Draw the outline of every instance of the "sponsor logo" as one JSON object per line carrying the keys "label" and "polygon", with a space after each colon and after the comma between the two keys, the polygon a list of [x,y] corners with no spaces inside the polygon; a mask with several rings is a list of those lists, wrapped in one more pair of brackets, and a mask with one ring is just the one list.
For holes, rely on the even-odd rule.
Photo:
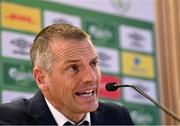
{"label": "sponsor logo", "polygon": [[141,54],[128,52],[122,52],[122,58],[123,70],[124,74],[129,75],[140,77],[154,78],[155,77],[154,68],[154,64],[153,57],[148,55]]}
{"label": "sponsor logo", "polygon": [[137,48],[141,48],[144,46],[142,44],[144,41],[145,40],[144,37],[137,33],[131,33],[128,35],[129,37],[132,41],[130,45]]}
{"label": "sponsor logo", "polygon": [[100,61],[100,66],[108,68],[106,67],[110,67],[110,64],[107,62],[111,60],[111,59],[110,55],[105,54],[107,53],[102,52],[98,52],[98,54]]}
{"label": "sponsor logo", "polygon": [[30,24],[35,24],[36,23],[35,20],[34,21],[31,17],[15,14],[17,13],[14,13],[7,15],[6,19],[9,20],[19,21],[22,22]]}
{"label": "sponsor logo", "polygon": [[104,72],[117,73],[115,74],[119,73],[120,69],[119,71],[120,67],[119,69],[119,55],[117,50],[109,48],[101,47],[96,46],[96,49],[99,57],[100,63],[100,69]]}
{"label": "sponsor logo", "polygon": [[113,36],[112,32],[108,29],[98,26],[94,25],[91,25],[89,28],[89,33],[94,37],[97,39],[101,39],[105,38],[108,39],[112,39],[113,37]]}
{"label": "sponsor logo", "polygon": [[[155,82],[153,81],[140,79],[134,78],[125,77],[127,78],[123,78],[123,83],[126,84],[131,84],[135,85],[142,90],[152,97],[152,98],[156,100],[157,99],[156,90]],[[125,101],[136,103],[139,103],[152,105],[154,104],[151,102],[142,95],[136,91],[131,89],[132,88],[124,88],[123,91],[124,95],[123,96],[125,97],[123,97]]]}
{"label": "sponsor logo", "polygon": [[86,22],[85,23],[85,29],[89,34],[91,37],[92,41],[98,45],[103,45],[111,47],[114,46],[112,47],[117,47],[118,43],[115,42],[117,42],[116,37],[117,39],[117,35],[116,32],[117,34],[115,27],[113,25],[101,22],[97,22],[93,21],[92,22],[88,21]]}
{"label": "sponsor logo", "polygon": [[126,49],[136,51],[148,53],[153,53],[153,49],[152,32],[150,30],[139,28],[134,27],[130,26],[123,25],[119,27],[119,42],[121,47]]}
{"label": "sponsor logo", "polygon": [[60,23],[71,24],[73,24],[67,20],[66,20],[62,18],[58,18],[53,20],[52,20],[54,24]]}
{"label": "sponsor logo", "polygon": [[[144,85],[140,84],[136,84],[136,86],[145,92],[149,92],[150,89]],[[144,99],[144,96],[138,93],[135,93],[133,97],[139,99]]]}
{"label": "sponsor logo", "polygon": [[34,89],[36,86],[33,79],[32,72],[32,68],[30,64],[29,65],[21,63],[22,64],[3,63],[3,68],[4,82],[3,82],[4,84],[10,86],[15,87],[28,88],[26,87]]}
{"label": "sponsor logo", "polygon": [[121,14],[125,14],[126,13],[130,10],[131,6],[131,1],[129,0],[112,0],[110,1],[112,6],[114,6],[111,8],[113,8]]}
{"label": "sponsor logo", "polygon": [[134,122],[136,122],[138,124],[151,124],[154,120],[152,116],[153,115],[151,115],[148,113],[142,113],[134,110],[130,112],[130,114]]}
{"label": "sponsor logo", "polygon": [[9,77],[12,79],[16,81],[25,80],[32,80],[33,79],[32,72],[30,71],[24,72],[26,71],[20,71],[16,68],[15,67],[11,67],[10,69],[9,67]]}
{"label": "sponsor logo", "polygon": [[[2,26],[5,27],[14,29],[27,31],[32,32],[39,32],[41,28],[41,23],[40,18],[41,20],[40,10],[36,8],[34,8],[23,6],[17,4],[9,3],[4,2],[3,4],[2,2]],[[17,11],[14,11],[15,10]]]}
{"label": "sponsor logo", "polygon": [[129,111],[134,123],[137,125],[157,125],[161,124],[160,119],[161,121],[160,116],[160,112],[158,108],[154,106],[141,105],[136,103],[132,104],[126,103],[124,104],[128,107]]}
{"label": "sponsor logo", "polygon": [[78,27],[81,27],[81,21],[80,17],[73,15],[71,15],[63,13],[52,11],[46,10],[44,13],[44,22],[45,26],[47,26],[51,24],[62,23],[70,24]]}
{"label": "sponsor logo", "polygon": [[17,50],[13,50],[14,55],[15,54],[28,55],[29,55],[29,52],[27,52],[27,48],[28,50],[31,46],[31,43],[26,40],[23,38],[18,38],[13,40],[12,39],[11,44],[17,47],[18,49]]}
{"label": "sponsor logo", "polygon": [[29,60],[29,54],[30,48],[32,44],[34,36],[24,34],[16,33],[17,32],[2,31],[2,55],[6,57],[16,58],[21,59]]}
{"label": "sponsor logo", "polygon": [[115,76],[106,75],[102,75],[102,77],[100,87],[100,98],[110,99],[115,100],[120,100],[120,90],[118,89],[117,91],[111,92],[110,92],[105,89],[105,85],[109,82],[115,82],[120,83],[120,81],[119,77]]}
{"label": "sponsor logo", "polygon": [[146,73],[147,71],[147,70],[141,67],[142,60],[141,57],[137,56],[138,57],[134,57],[133,62],[133,67],[132,65],[131,70],[136,71],[143,72],[141,73]]}

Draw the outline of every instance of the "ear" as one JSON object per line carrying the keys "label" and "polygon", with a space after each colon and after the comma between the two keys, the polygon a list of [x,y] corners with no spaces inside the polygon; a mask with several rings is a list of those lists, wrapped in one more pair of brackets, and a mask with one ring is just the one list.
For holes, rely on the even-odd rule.
{"label": "ear", "polygon": [[41,89],[39,90],[44,91],[48,89],[48,76],[47,72],[46,72],[42,69],[37,66],[36,65],[33,69],[33,73],[34,81],[35,79],[37,86]]}

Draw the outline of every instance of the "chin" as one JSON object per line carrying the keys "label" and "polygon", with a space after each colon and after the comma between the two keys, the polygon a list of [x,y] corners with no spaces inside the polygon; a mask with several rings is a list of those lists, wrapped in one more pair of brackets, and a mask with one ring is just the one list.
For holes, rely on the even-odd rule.
{"label": "chin", "polygon": [[99,104],[98,102],[93,102],[95,103],[88,104],[87,107],[87,112],[92,112],[96,110],[98,108]]}

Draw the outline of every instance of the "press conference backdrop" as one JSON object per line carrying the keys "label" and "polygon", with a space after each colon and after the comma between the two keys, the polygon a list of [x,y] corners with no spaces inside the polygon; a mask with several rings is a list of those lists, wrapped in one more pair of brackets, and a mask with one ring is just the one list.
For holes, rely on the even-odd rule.
{"label": "press conference backdrop", "polygon": [[97,1],[93,0],[89,1],[79,0],[72,0],[68,2],[67,0],[54,0],[44,1],[40,0],[36,1],[10,0],[1,0],[1,11],[0,48],[0,99],[2,103],[11,101],[21,97],[30,97],[38,90],[32,76],[32,67],[30,63],[29,50],[35,35],[44,27],[53,23],[60,23],[60,22],[72,24],[81,28],[90,34],[93,42],[94,43],[100,58],[100,66],[102,73],[102,79],[100,87],[100,99],[103,101],[111,101],[128,107],[132,118],[137,125],[144,124],[148,125],[157,124],[161,124],[161,115],[159,109],[134,90],[128,88],[114,92],[107,92],[104,87],[107,82],[114,81],[123,84],[135,84],[155,99],[159,101],[159,87],[158,85],[156,53],[154,27],[154,4],[154,0],[109,0]]}

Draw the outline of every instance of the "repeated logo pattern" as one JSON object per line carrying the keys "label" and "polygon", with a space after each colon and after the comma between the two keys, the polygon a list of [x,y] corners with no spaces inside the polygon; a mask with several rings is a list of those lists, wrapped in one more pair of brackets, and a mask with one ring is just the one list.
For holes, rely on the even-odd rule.
{"label": "repeated logo pattern", "polygon": [[1,7],[2,14],[2,19],[1,17],[2,22],[2,26],[8,28],[16,29],[19,30],[23,30],[33,32],[39,32],[41,28],[40,15],[40,10],[37,8],[35,8],[27,7],[15,4],[9,3],[5,3],[5,2],[1,4],[2,8]]}
{"label": "repeated logo pattern", "polygon": [[[0,90],[1,102],[8,102],[19,97],[31,97],[37,89],[37,87],[33,79],[32,72],[32,67],[30,61],[29,53],[31,45],[36,34],[44,27],[54,23],[66,23],[74,25],[81,28],[89,34],[96,48],[100,61],[99,63],[102,74],[102,78],[100,86],[100,99],[103,101],[110,101],[127,106],[133,119],[136,124],[160,124],[160,114],[155,106],[141,95],[131,89],[119,89],[114,92],[109,92],[105,90],[105,84],[112,81],[121,84],[134,84],[140,88],[155,99],[158,100],[158,78],[156,75],[157,70],[156,63],[156,54],[154,38],[153,23],[139,21],[130,18],[128,19],[123,17],[107,14],[86,9],[69,6],[62,4],[56,4],[44,1],[39,2],[35,1],[30,1],[33,3],[25,3],[21,1],[17,2],[13,1],[9,2],[2,0],[1,4],[0,33]],[[108,6],[117,11],[121,11],[121,15],[131,13],[129,16],[138,14],[132,14],[133,11],[131,7],[135,4],[130,0],[123,0],[119,1],[115,0],[109,0],[106,6]]]}

